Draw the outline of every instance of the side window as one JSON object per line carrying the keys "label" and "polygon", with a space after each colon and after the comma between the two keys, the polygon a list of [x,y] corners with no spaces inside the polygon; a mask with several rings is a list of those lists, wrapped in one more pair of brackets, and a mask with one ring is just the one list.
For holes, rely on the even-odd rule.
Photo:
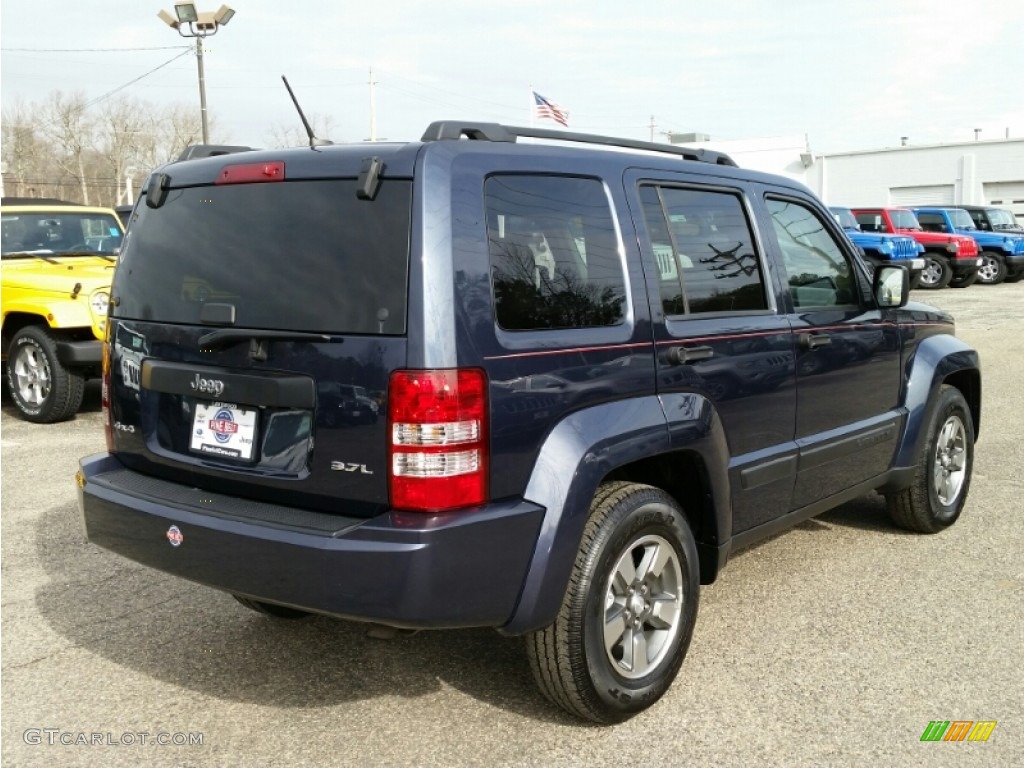
{"label": "side window", "polygon": [[946,232],[948,229],[946,225],[944,217],[940,214],[923,212],[918,214],[918,220],[923,230],[935,232]]}
{"label": "side window", "polygon": [[754,240],[740,197],[734,193],[662,186],[648,184],[640,186],[640,196],[658,270],[660,294],[664,311],[669,315],[766,310],[768,306],[760,264],[754,246]]}
{"label": "side window", "polygon": [[859,304],[855,271],[817,213],[806,205],[791,200],[767,199],[767,206],[772,218],[773,228],[784,262],[789,286],[796,307],[826,307]]}
{"label": "side window", "polygon": [[866,212],[868,213],[856,213],[855,217],[862,230],[866,232],[878,232],[883,233],[889,231],[881,214]]}
{"label": "side window", "polygon": [[506,330],[526,330],[612,326],[622,323],[625,315],[625,281],[619,245],[608,199],[601,181],[590,178],[526,175],[495,175],[485,181],[485,206],[495,311],[498,324]]}

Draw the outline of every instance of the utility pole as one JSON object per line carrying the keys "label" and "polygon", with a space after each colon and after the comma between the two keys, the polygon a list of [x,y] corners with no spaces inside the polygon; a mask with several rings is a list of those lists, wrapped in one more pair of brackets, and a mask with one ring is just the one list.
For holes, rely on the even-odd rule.
{"label": "utility pole", "polygon": [[655,116],[652,114],[650,117],[650,140],[653,144],[654,140],[654,135],[656,126],[655,121]]}
{"label": "utility pole", "polygon": [[376,141],[376,117],[375,94],[375,89],[376,81],[373,80],[372,67],[369,70],[369,79],[368,83],[369,87],[370,109],[370,133],[369,140],[372,142]]}

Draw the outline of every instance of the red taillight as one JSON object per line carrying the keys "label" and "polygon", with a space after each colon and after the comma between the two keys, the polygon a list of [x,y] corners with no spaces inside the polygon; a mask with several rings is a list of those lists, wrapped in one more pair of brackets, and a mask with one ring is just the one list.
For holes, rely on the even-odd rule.
{"label": "red taillight", "polygon": [[101,383],[101,400],[106,446],[108,452],[114,452],[114,445],[110,403],[110,344],[108,340],[103,343],[102,352]]}
{"label": "red taillight", "polygon": [[215,184],[251,183],[256,182],[281,181],[285,180],[285,165],[283,161],[273,161],[275,162],[235,164],[226,166],[222,168],[216,179]]}
{"label": "red taillight", "polygon": [[389,472],[391,504],[396,509],[419,511],[440,511],[479,504],[487,501],[487,382],[485,373],[479,369],[448,369],[444,370],[403,370],[392,373],[389,384],[388,402]]}

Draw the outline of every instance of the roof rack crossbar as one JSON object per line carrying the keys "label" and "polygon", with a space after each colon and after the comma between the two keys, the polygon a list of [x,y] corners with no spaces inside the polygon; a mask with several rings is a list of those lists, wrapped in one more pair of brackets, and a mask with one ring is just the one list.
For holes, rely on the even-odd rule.
{"label": "roof rack crossbar", "polygon": [[438,121],[430,124],[422,137],[422,141],[455,140],[465,137],[471,140],[514,142],[521,137],[526,137],[584,143],[656,152],[676,155],[688,160],[735,167],[736,163],[727,154],[707,149],[698,149],[654,142],[633,140],[596,134],[581,133],[533,127],[509,126],[493,123],[480,123],[456,121]]}

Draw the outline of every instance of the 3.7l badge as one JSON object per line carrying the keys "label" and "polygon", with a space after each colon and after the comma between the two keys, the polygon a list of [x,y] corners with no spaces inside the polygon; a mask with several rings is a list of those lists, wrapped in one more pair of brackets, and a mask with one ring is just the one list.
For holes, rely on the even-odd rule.
{"label": "3.7l badge", "polygon": [[349,472],[358,472],[362,474],[370,475],[374,474],[373,471],[367,469],[365,464],[343,462],[339,461],[332,461],[330,467],[331,470]]}

